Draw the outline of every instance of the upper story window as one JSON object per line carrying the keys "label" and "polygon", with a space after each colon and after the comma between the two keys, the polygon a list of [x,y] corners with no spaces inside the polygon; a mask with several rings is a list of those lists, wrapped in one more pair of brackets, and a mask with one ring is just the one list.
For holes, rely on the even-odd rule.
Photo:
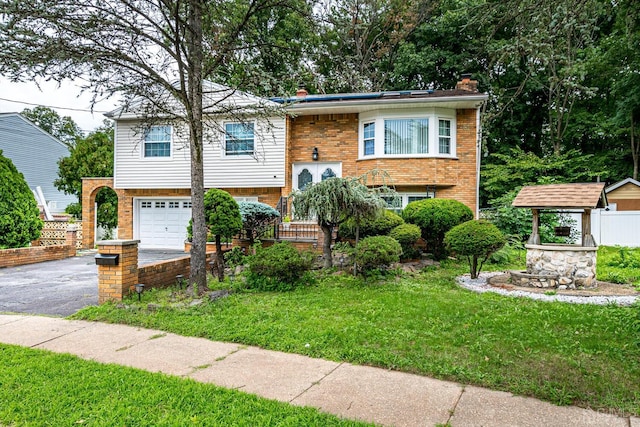
{"label": "upper story window", "polygon": [[153,126],[145,133],[144,140],[144,157],[171,157],[171,139],[172,127],[167,125],[168,126]]}
{"label": "upper story window", "polygon": [[385,130],[384,137],[384,154],[425,154],[429,152],[428,148],[429,142],[428,134],[429,124],[428,119],[384,119],[384,126]]}
{"label": "upper story window", "polygon": [[381,111],[368,112],[360,114],[359,145],[359,158],[410,157],[456,157],[455,110],[442,108],[423,109],[417,115],[415,110]]}
{"label": "upper story window", "polygon": [[375,154],[375,122],[371,122],[369,123],[364,123],[363,130],[364,155],[371,155]]}
{"label": "upper story window", "polygon": [[439,119],[439,154],[451,154],[451,120]]}
{"label": "upper story window", "polygon": [[254,123],[225,123],[225,152],[227,156],[234,155],[254,155]]}

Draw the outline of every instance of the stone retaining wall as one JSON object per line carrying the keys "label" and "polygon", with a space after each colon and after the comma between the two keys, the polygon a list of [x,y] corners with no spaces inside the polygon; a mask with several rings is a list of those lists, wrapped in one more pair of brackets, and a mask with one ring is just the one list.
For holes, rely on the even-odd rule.
{"label": "stone retaining wall", "polygon": [[571,245],[526,245],[527,250],[526,261],[526,273],[520,273],[520,286],[525,279],[529,279],[529,286],[542,287],[549,287],[563,289],[572,289],[586,287],[592,287],[596,285],[596,275],[597,247],[587,247]]}

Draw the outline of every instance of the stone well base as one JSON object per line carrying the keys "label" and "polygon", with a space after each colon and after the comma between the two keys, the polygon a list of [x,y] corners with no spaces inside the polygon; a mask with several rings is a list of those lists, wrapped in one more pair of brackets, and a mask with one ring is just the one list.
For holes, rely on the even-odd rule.
{"label": "stone well base", "polygon": [[551,288],[568,289],[596,287],[596,273],[597,247],[587,247],[572,245],[526,245],[527,250],[526,261],[527,272],[515,272],[512,276],[519,286],[547,287]]}

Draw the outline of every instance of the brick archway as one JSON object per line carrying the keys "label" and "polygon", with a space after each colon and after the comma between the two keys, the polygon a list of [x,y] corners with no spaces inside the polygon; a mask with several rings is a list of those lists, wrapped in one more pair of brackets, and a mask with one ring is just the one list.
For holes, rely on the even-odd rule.
{"label": "brick archway", "polygon": [[113,178],[82,178],[82,229],[83,233],[82,242],[82,248],[87,249],[93,248],[95,244],[95,200],[98,193],[102,188],[107,187],[115,191],[118,198],[118,223],[120,224],[122,210],[121,205],[124,198],[124,194],[123,190],[115,190],[113,182]]}

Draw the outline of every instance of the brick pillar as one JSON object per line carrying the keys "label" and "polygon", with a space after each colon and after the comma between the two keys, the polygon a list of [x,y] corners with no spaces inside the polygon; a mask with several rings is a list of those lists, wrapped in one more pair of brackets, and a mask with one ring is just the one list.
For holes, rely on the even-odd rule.
{"label": "brick pillar", "polygon": [[65,245],[70,246],[72,246],[74,250],[75,251],[77,243],[77,228],[78,228],[76,224],[71,224],[67,226],[67,228],[65,241]]}
{"label": "brick pillar", "polygon": [[112,240],[97,242],[98,250],[98,254],[119,254],[118,265],[98,265],[98,303],[101,304],[108,301],[121,301],[123,296],[128,294],[133,286],[138,282],[138,246],[139,240]]}

